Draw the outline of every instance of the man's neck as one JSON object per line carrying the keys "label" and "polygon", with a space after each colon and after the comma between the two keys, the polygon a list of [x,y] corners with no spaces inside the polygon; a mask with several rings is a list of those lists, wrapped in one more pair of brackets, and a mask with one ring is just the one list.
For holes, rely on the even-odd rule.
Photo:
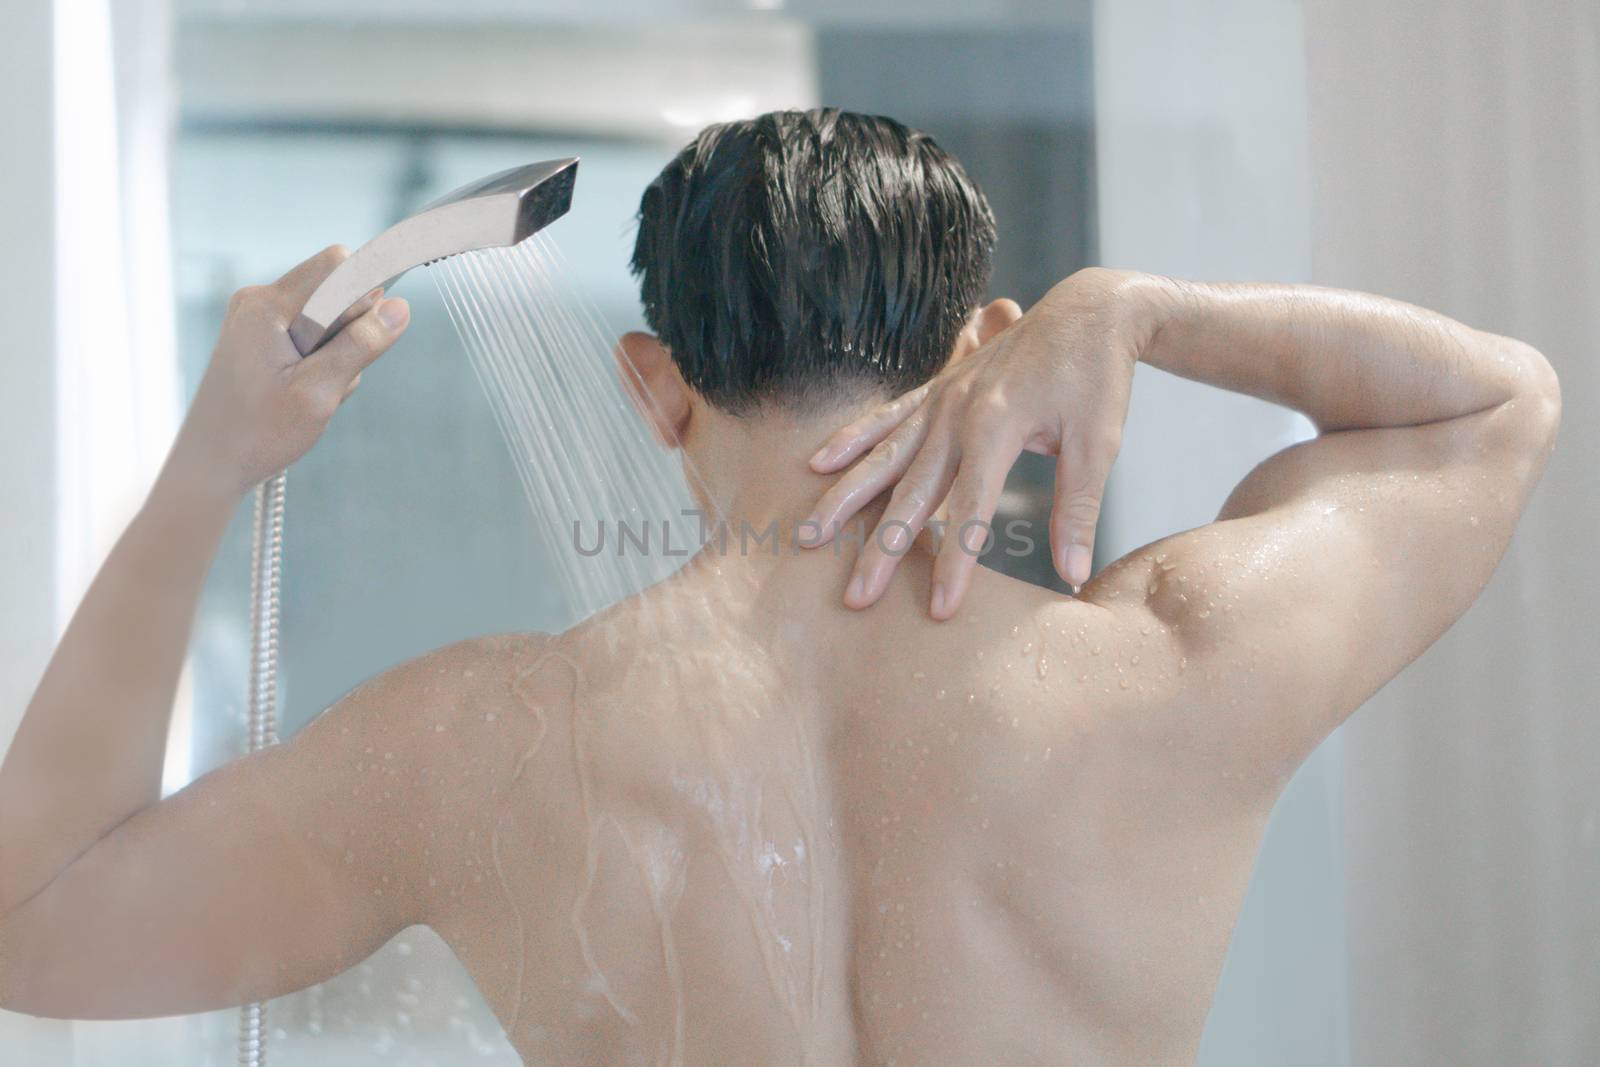
{"label": "man's neck", "polygon": [[[782,551],[788,551],[795,539],[814,539],[818,531],[800,526],[838,474],[820,475],[810,470],[809,459],[829,436],[858,413],[854,405],[813,416],[770,414],[740,418],[703,406],[696,411],[684,441],[684,466],[709,521],[724,520],[734,538],[747,526],[753,536],[775,527]],[[871,400],[858,406],[865,411]]]}

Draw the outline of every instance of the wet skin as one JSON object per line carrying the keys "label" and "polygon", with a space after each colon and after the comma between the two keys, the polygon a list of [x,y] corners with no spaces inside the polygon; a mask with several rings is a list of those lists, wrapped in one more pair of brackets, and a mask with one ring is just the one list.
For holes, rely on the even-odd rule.
{"label": "wet skin", "polygon": [[[0,774],[0,947],[0,1006],[46,1015],[120,1017],[196,1011],[281,995],[337,974],[416,922],[436,928],[462,960],[528,1063],[1178,1063],[1192,1060],[1265,820],[1284,783],[1315,745],[1464,612],[1491,575],[1554,440],[1560,394],[1537,352],[1376,298],[1239,289],[1208,296],[1204,316],[1171,324],[1174,349],[1140,356],[1239,389],[1256,360],[1263,394],[1307,410],[1326,433],[1263,462],[1232,494],[1214,523],[1132,552],[1067,599],[979,569],[949,622],[928,617],[937,562],[920,541],[863,611],[842,603],[858,561],[854,547],[696,558],[678,576],[563,635],[502,635],[455,644],[398,667],[357,689],[283,746],[225,766],[158,802],[160,740],[194,596],[238,496],[164,477],[84,601]],[[805,462],[842,418],[735,420],[671,395],[660,405],[720,510],[735,520],[798,522],[832,483]],[[674,388],[647,355],[643,375],[652,390]],[[1300,328],[1339,357],[1312,359]]]}
{"label": "wet skin", "polygon": [[[472,751],[462,760],[500,768],[496,820],[482,819],[472,866],[446,872],[436,925],[469,967],[529,1062],[841,1063],[1178,1062],[1191,1058],[1279,774],[1244,754],[1219,751],[1196,720],[1216,715],[1162,622],[1142,610],[1118,611],[1115,585],[1070,602],[984,571],[964,619],[942,627],[925,619],[927,556],[905,562],[910,573],[874,614],[853,613],[836,602],[850,559],[813,554],[759,564],[700,561],[670,585],[561,638],[508,638],[462,646],[415,666],[415,685],[444,687],[463,704],[449,735]],[[503,880],[470,880],[499,851]],[[1229,602],[1228,582],[1211,581],[1204,594]],[[605,648],[650,649],[619,662]]]}

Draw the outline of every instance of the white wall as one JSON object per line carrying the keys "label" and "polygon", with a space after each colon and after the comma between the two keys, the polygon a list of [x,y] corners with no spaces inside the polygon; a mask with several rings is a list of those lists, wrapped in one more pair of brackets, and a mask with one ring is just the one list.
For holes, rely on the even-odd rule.
{"label": "white wall", "polygon": [[180,24],[178,51],[185,118],[224,125],[237,122],[386,124],[654,139],[680,144],[706,124],[815,101],[810,29],[785,20],[633,26],[588,24],[483,26],[472,23],[407,22],[374,12],[374,20],[203,19]]}
{"label": "white wall", "polygon": [[1500,567],[1477,603],[1439,642],[1359,712],[1346,729],[1352,1051],[1358,1064],[1600,1064],[1600,714],[1595,657],[1600,626],[1600,478],[1595,469],[1600,450],[1600,253],[1600,7],[1591,0],[1307,0],[1308,81],[1316,191],[1316,280],[1383,292],[1534,343],[1561,375],[1565,412],[1556,450]]}
{"label": "white wall", "polygon": [[0,750],[7,743],[51,647],[51,619],[54,609],[53,566],[55,429],[53,396],[54,312],[51,18],[50,5],[28,4],[9,12],[0,42],[0,143],[6,146],[5,196],[0,196],[0,299],[4,300],[6,342],[0,358],[0,454],[3,458],[4,490],[0,494]]}
{"label": "white wall", "polygon": [[[5,190],[0,199],[0,299],[5,310],[4,348],[0,350],[0,520],[0,752],[5,749],[49,655],[55,626],[55,348],[51,4],[33,3],[8,7],[0,45],[0,144],[5,145]],[[71,1062],[71,1025],[0,1012],[0,1061],[23,1064]]]}
{"label": "white wall", "polygon": [[[1096,128],[1101,263],[1207,280],[1309,280],[1311,250],[1301,10],[1293,0],[1231,0],[1199,6],[1176,0],[1107,0],[1095,10]],[[1201,1064],[1329,1066],[1346,1064],[1341,872],[1335,817],[1339,758],[1337,737],[1317,752],[1291,783],[1273,814],[1213,1005],[1201,1051]],[[1106,560],[1163,535],[1211,521],[1233,486],[1261,459],[1311,430],[1301,417],[1260,401],[1201,386],[1140,366],[1122,450],[1108,490],[1098,551]]]}

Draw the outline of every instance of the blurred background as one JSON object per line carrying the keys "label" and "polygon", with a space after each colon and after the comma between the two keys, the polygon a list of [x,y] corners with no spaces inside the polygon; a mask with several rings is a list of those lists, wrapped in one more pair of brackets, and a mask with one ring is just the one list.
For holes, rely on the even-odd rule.
{"label": "blurred background", "polygon": [[[1600,16],[1590,0],[1409,0],[1103,0],[477,0],[7,0],[0,15],[0,141],[7,149],[0,217],[0,287],[10,314],[0,377],[0,746],[7,741],[71,608],[152,478],[205,361],[227,297],[337,240],[353,247],[447,188],[514,163],[577,153],[584,166],[571,215],[552,230],[577,280],[617,331],[641,324],[626,261],[639,194],[663,163],[706,122],[819,103],[887,114],[932,133],[985,187],[1000,222],[994,293],[1029,303],[1074,269],[1096,262],[1197,278],[1308,281],[1380,291],[1531,341],[1563,378],[1566,417],[1556,454],[1504,564],[1468,617],[1321,748],[1275,811],[1201,1047],[1204,1065],[1589,1064],[1600,1062],[1600,706],[1595,693],[1599,433],[1592,413],[1600,380]],[[365,677],[428,648],[482,632],[549,627],[561,612],[513,466],[428,276],[417,271],[397,289],[414,303],[413,327],[289,480],[281,696],[286,735]],[[269,1006],[270,1058],[283,1064],[515,1064],[515,1054],[446,947],[417,928],[337,980]],[[1099,536],[1100,561],[1211,517],[1254,462],[1310,432],[1298,415],[1141,369]],[[168,789],[243,751],[248,535],[241,515],[208,583],[168,749]],[[0,1014],[0,1063],[76,1065],[231,1063],[234,1013],[134,1023],[63,1023]],[[1048,500],[1049,462],[1025,456],[1002,503],[1005,514],[1038,515]],[[1044,557],[1007,561],[1020,576],[1052,582]]]}

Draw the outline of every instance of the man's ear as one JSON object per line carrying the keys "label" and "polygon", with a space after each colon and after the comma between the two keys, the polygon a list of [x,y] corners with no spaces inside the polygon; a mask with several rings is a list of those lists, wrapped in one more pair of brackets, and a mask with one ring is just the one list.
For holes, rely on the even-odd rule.
{"label": "man's ear", "polygon": [[1022,317],[1022,310],[1016,302],[1006,297],[994,300],[972,312],[957,339],[951,355],[951,362],[964,358],[994,338]]}
{"label": "man's ear", "polygon": [[668,349],[652,334],[634,331],[621,335],[613,352],[619,377],[630,399],[657,441],[666,449],[678,448],[691,413],[690,390],[672,360]]}

